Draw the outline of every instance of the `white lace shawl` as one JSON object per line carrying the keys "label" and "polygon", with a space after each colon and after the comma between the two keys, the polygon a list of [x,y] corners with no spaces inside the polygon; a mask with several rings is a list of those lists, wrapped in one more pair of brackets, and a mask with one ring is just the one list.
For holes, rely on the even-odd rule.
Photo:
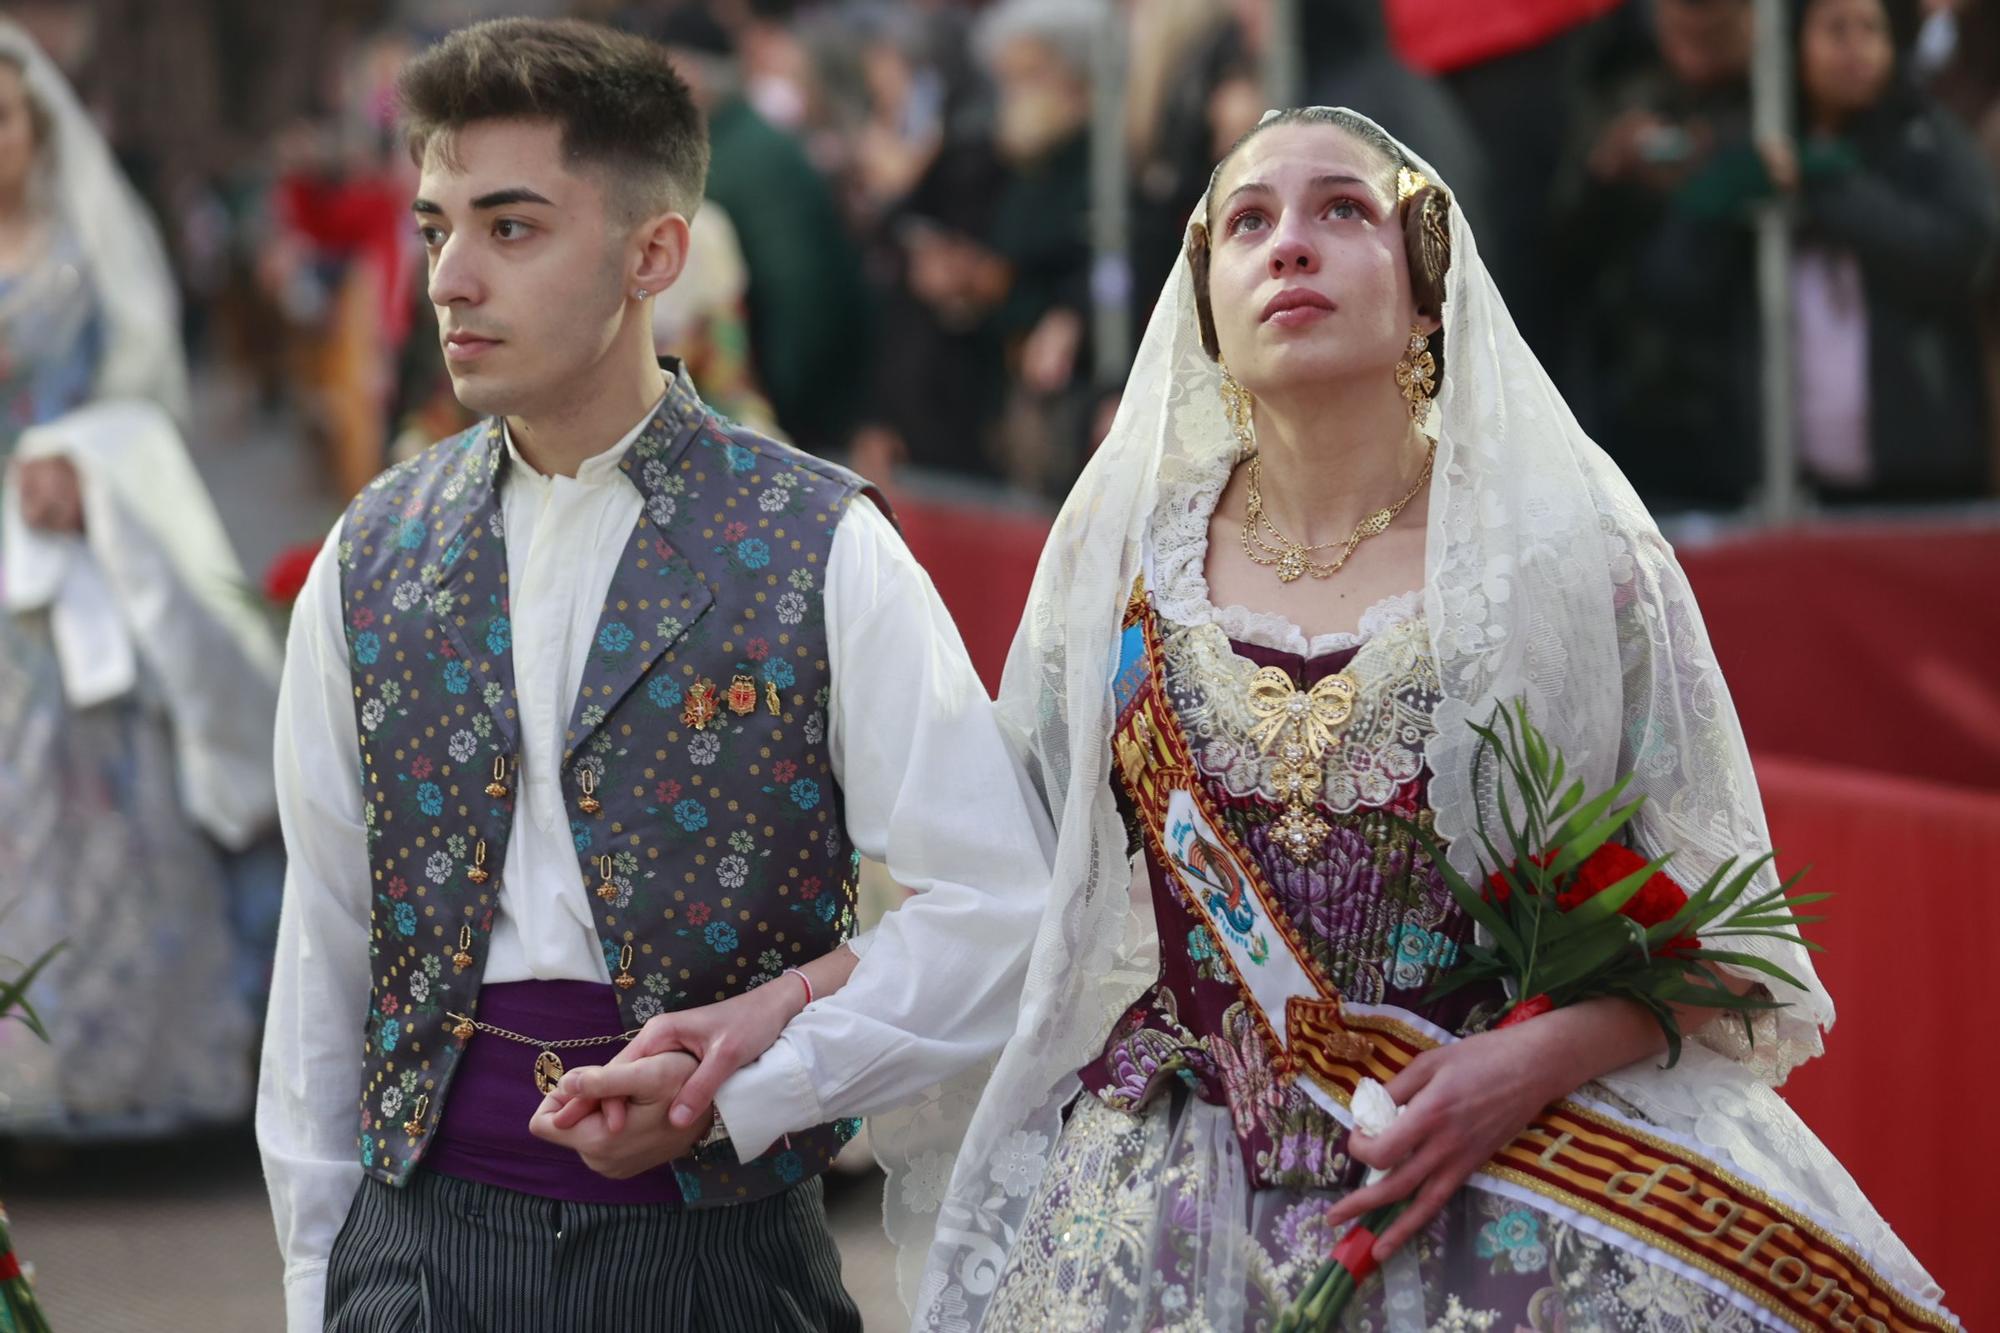
{"label": "white lace shawl", "polygon": [[[1442,693],[1427,749],[1433,806],[1456,865],[1474,870],[1478,821],[1492,817],[1494,794],[1469,780],[1475,739],[1468,726],[1516,696],[1593,790],[1630,771],[1647,804],[1637,835],[1644,847],[1674,849],[1676,874],[1697,881],[1725,856],[1762,850],[1768,837],[1748,752],[1689,585],[1666,542],[1616,467],[1582,431],[1517,331],[1480,259],[1467,219],[1454,206],[1445,310],[1446,374],[1426,428],[1439,438],[1428,521],[1424,609]],[[976,1328],[1085,1065],[1100,1053],[1113,1023],[1157,977],[1160,950],[1144,868],[1130,860],[1110,781],[1111,692],[1122,606],[1142,562],[1163,481],[1232,445],[1220,402],[1218,369],[1198,345],[1190,266],[1179,260],[1155,308],[1113,426],[1053,525],[1003,679],[999,706],[1060,829],[1050,899],[1034,947],[1016,1031],[982,1092],[967,1078],[870,1131],[891,1177],[885,1212],[904,1254],[900,1274],[919,1329]],[[1765,939],[1741,946],[1776,961],[1806,985],[1774,988],[1789,1006],[1766,1022],[1751,1060],[1736,1059],[1720,1022],[1668,1072],[1642,1062],[1602,1081],[1652,1119],[1738,1161],[1848,1230],[1889,1274],[1920,1296],[1936,1289],[1839,1166],[1770,1089],[1793,1066],[1817,1053],[1834,1011],[1803,950]]]}

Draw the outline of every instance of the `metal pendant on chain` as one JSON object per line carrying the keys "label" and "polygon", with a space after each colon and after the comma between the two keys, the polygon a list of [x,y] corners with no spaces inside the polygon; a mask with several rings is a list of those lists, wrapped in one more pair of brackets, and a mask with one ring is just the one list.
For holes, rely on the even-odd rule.
{"label": "metal pendant on chain", "polygon": [[[1430,480],[1437,447],[1434,442],[1429,447],[1421,473],[1408,492],[1392,506],[1376,511],[1363,519],[1345,539],[1307,545],[1285,535],[1266,514],[1261,491],[1261,457],[1253,454],[1248,464],[1246,514],[1240,530],[1244,555],[1259,566],[1272,567],[1281,582],[1289,584],[1306,575],[1322,580],[1339,572],[1364,540],[1385,531]],[[1313,553],[1341,545],[1341,553],[1331,561],[1314,560]]]}
{"label": "metal pendant on chain", "polygon": [[538,1091],[547,1096],[555,1090],[565,1072],[565,1066],[557,1051],[633,1040],[641,1030],[636,1028],[614,1035],[545,1041],[475,1020],[467,1015],[450,1012],[445,1015],[452,1023],[451,1032],[461,1040],[471,1037],[477,1031],[536,1048],[538,1053],[532,1067],[532,1079]]}

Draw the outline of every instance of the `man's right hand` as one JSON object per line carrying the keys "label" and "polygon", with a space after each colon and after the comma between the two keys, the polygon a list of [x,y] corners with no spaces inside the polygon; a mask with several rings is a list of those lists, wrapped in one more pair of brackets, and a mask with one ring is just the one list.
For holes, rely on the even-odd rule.
{"label": "man's right hand", "polygon": [[[625,1077],[608,1083],[576,1076],[630,1070],[669,1053],[690,1055],[699,1061],[698,1069],[676,1085],[669,1119],[678,1130],[693,1126],[706,1115],[720,1086],[738,1070],[760,1057],[804,1007],[805,991],[794,976],[781,978],[717,1004],[653,1017],[607,1065],[597,1070],[578,1069],[566,1074],[555,1095],[563,1102],[553,1119],[554,1126],[567,1130],[601,1109],[612,1133],[621,1132]],[[655,1087],[643,1073],[632,1086]],[[608,1086],[612,1091],[590,1090]]]}
{"label": "man's right hand", "polygon": [[[531,1120],[530,1130],[536,1137],[575,1150],[589,1168],[611,1179],[624,1179],[686,1156],[709,1129],[710,1117],[700,1116],[685,1128],[670,1124],[667,1113],[681,1087],[696,1068],[692,1057],[679,1051],[634,1060],[617,1067],[586,1067],[567,1071],[556,1091],[548,1095]],[[613,1128],[604,1109],[577,1112],[579,1106],[598,1107],[599,1103],[620,1107],[620,1123]]]}

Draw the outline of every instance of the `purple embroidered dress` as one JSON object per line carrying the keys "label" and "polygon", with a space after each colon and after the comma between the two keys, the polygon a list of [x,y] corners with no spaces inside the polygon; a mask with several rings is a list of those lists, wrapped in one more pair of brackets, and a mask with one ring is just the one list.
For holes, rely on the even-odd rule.
{"label": "purple embroidered dress", "polygon": [[[1207,922],[1183,902],[1168,869],[1146,850],[1161,961],[1159,980],[1117,1023],[1101,1056],[1080,1072],[1083,1088],[1001,1274],[984,1329],[1266,1329],[1328,1255],[1336,1238],[1324,1215],[1366,1172],[1345,1155],[1345,1129],[1279,1076]],[[1146,582],[1165,660],[1163,684],[1223,831],[1256,861],[1326,981],[1346,999],[1404,1007],[1449,1030],[1462,1031],[1488,993],[1469,988],[1436,1003],[1425,998],[1473,932],[1402,820],[1429,821],[1424,751],[1439,690],[1419,593],[1387,599],[1364,614],[1359,633],[1310,641],[1283,619],[1210,604],[1204,573],[1208,523],[1228,466],[1169,492],[1154,523]],[[1349,1305],[1341,1326],[1358,1330],[1706,1330],[1759,1328],[1751,1315],[1670,1270],[1591,1236],[1522,1200],[1463,1187],[1400,1264],[1393,1263]],[[1314,810],[1332,829],[1324,845],[1302,863],[1277,845],[1269,830],[1290,807],[1272,780],[1274,756],[1257,739],[1250,680],[1265,666],[1277,666],[1300,692],[1339,672],[1357,687],[1352,717],[1326,751]]]}

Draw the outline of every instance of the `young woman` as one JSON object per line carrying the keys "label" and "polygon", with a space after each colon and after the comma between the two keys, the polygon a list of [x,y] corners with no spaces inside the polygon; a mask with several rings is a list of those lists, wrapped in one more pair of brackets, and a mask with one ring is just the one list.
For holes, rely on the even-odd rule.
{"label": "young woman", "polygon": [[[1685,578],[1631,488],[1579,428],[1511,322],[1443,185],[1374,123],[1342,110],[1270,115],[1219,166],[1145,337],[1118,421],[1056,523],[1001,694],[1060,830],[1054,881],[1016,1028],[953,1159],[948,1096],[873,1130],[892,1167],[892,1228],[915,1237],[938,1210],[917,1326],[1001,1329],[1269,1328],[1359,1216],[1400,1198],[1411,1207],[1364,1249],[1386,1264],[1344,1316],[1349,1328],[1753,1328],[1874,1319],[1883,1327],[1950,1327],[1934,1284],[1771,1087],[1818,1050],[1833,1008],[1797,945],[1763,938],[1755,951],[1803,981],[1744,1043],[1741,1028],[1684,1014],[1692,1038],[1669,1070],[1659,1026],[1628,1000],[1594,1000],[1486,1032],[1475,1011],[1497,994],[1427,995],[1475,934],[1407,826],[1427,823],[1472,874],[1481,821],[1498,830],[1491,792],[1473,785],[1474,723],[1517,697],[1593,790],[1627,774],[1648,801],[1635,838],[1692,884],[1729,854],[1763,848],[1767,836],[1743,740]],[[1349,1133],[1345,1096],[1362,1070],[1379,1071],[1403,1114],[1386,1134]],[[1598,1128],[1516,1141],[1565,1097]]]}

